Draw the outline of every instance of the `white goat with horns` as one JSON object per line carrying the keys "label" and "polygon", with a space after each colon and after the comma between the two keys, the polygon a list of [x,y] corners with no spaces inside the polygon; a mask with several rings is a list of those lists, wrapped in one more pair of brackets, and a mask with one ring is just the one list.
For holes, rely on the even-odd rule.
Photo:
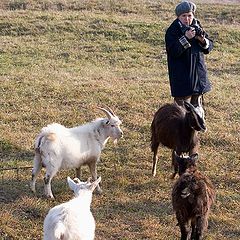
{"label": "white goat with horns", "polygon": [[[36,192],[35,186],[37,177],[42,167],[46,167],[46,173],[44,179],[44,191],[47,198],[54,198],[51,188],[51,181],[52,179],[60,169],[75,168],[77,177],[80,178],[80,169],[82,165],[88,165],[93,181],[97,179],[97,172],[96,165],[100,158],[101,152],[110,137],[116,143],[118,139],[122,137],[123,133],[120,127],[121,122],[111,109],[97,108],[104,112],[107,116],[107,118],[99,118],[87,124],[72,128],[68,128],[56,123],[51,124],[43,128],[37,137],[35,143],[35,150],[34,165],[32,171],[31,191]],[[103,192],[98,184],[96,189],[98,193]]]}

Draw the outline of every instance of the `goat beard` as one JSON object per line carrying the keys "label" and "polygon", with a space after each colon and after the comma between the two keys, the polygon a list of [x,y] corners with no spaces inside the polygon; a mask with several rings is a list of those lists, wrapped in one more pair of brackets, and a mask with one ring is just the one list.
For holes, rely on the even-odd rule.
{"label": "goat beard", "polygon": [[113,143],[115,144],[113,145],[117,145],[118,139],[114,139]]}

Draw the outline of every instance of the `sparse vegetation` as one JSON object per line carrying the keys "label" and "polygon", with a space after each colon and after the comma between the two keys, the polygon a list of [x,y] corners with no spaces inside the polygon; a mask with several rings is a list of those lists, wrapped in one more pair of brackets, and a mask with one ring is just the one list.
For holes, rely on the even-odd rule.
{"label": "sparse vegetation", "polygon": [[[173,101],[170,97],[164,40],[165,30],[174,18],[174,7],[177,1],[156,1],[80,0],[2,0],[0,4],[0,133],[0,168],[27,166],[32,165],[34,139],[39,130],[48,123],[57,122],[70,127],[89,121],[103,115],[95,107],[109,105],[123,121],[124,138],[120,140],[116,148],[111,142],[103,152],[98,170],[103,180],[104,193],[100,196],[93,195],[92,211],[96,221],[96,240],[165,239],[178,239],[180,235],[171,204],[171,192],[173,183],[170,179],[171,150],[161,148],[159,155],[161,165],[155,178],[151,178],[152,154],[150,150],[150,125],[154,114],[160,105]],[[209,74],[214,89],[205,98],[208,131],[201,135],[200,158],[198,166],[203,173],[210,178],[216,187],[217,197],[209,221],[210,228],[206,236],[207,240],[236,240],[240,238],[239,214],[240,210],[240,189],[239,184],[240,154],[239,146],[240,118],[239,112],[240,100],[239,76],[240,72],[239,54],[240,46],[240,4],[206,3],[198,2],[197,16],[215,41],[215,48],[206,58]],[[53,182],[56,197],[55,201],[46,200],[40,195],[41,189],[36,197],[30,192],[29,183],[31,176],[30,169],[0,171],[0,239],[42,239],[43,220],[50,208],[62,202],[70,199],[72,195],[67,187],[66,176],[74,176],[74,170],[65,171],[56,177]],[[44,188],[40,178],[36,187]],[[89,175],[84,167],[83,180]]]}

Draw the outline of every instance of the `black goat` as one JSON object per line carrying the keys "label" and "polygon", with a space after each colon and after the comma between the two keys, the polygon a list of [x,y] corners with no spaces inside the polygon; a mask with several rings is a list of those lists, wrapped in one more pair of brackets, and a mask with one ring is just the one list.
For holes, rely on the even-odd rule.
{"label": "black goat", "polygon": [[[199,144],[199,141],[197,135],[197,131],[206,131],[204,119],[204,111],[200,104],[200,106],[195,107],[191,104],[185,101],[184,104],[184,108],[176,104],[177,103],[163,105],[155,114],[151,126],[151,149],[153,153],[153,162],[152,175],[155,176],[156,174],[156,168],[158,159],[157,154],[158,148],[160,143],[176,152],[179,155],[186,153],[192,154],[197,152]],[[172,177],[173,179],[178,171],[177,163],[174,161],[174,157],[172,154],[172,164],[174,168],[174,172]]]}
{"label": "black goat", "polygon": [[215,191],[213,186],[210,180],[198,171],[196,165],[196,161],[198,158],[198,154],[194,154],[189,157],[180,157],[175,154],[175,158],[179,165],[179,173],[180,177],[176,182],[173,187],[172,194],[172,203],[181,232],[181,240],[186,240],[190,239],[201,240],[204,232],[207,228],[208,224],[208,218],[211,206],[215,199]]}

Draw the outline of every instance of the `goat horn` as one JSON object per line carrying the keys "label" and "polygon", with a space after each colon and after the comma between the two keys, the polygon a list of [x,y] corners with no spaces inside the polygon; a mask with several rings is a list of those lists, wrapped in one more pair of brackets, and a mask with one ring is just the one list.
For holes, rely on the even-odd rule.
{"label": "goat horn", "polygon": [[202,95],[199,95],[198,98],[198,106],[202,106]]}
{"label": "goat horn", "polygon": [[177,151],[173,151],[174,157],[179,157],[179,155],[175,152]]}
{"label": "goat horn", "polygon": [[110,107],[106,106],[106,107],[110,113],[114,116],[116,116],[113,111]]}
{"label": "goat horn", "polygon": [[109,120],[110,119],[113,117],[113,115],[111,114],[112,113],[107,110],[103,108],[99,107],[96,107],[99,109],[106,113],[106,114]]}

